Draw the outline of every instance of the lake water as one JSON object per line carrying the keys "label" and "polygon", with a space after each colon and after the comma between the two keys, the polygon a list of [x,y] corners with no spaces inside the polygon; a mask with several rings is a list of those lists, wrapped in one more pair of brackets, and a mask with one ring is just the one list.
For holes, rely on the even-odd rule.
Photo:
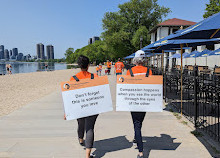
{"label": "lake water", "polygon": [[44,71],[46,70],[45,65],[48,65],[48,70],[62,70],[67,69],[67,65],[64,63],[55,63],[49,62],[51,63],[35,62],[0,62],[0,76],[1,74],[5,74],[7,73],[6,70],[6,64],[11,64],[12,68],[12,74],[19,73],[27,73],[40,71]]}

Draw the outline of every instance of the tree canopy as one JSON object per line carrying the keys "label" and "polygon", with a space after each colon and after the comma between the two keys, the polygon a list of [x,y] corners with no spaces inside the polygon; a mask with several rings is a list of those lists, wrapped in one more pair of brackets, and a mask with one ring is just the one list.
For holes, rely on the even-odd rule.
{"label": "tree canopy", "polygon": [[96,60],[103,61],[109,59],[113,60],[119,57],[124,57],[140,49],[140,38],[143,38],[142,45],[145,46],[150,43],[150,35],[148,34],[149,30],[162,21],[167,15],[170,11],[170,9],[165,7],[158,4],[158,0],[131,0],[125,3],[118,6],[119,10],[116,12],[106,12],[102,20],[102,24],[104,32],[101,35],[101,41],[97,41],[94,43],[77,50],[74,52],[71,48],[66,51],[67,62],[75,62],[78,56],[81,54],[85,55],[89,57],[91,61],[98,61]]}
{"label": "tree canopy", "polygon": [[220,13],[220,0],[210,0],[209,4],[206,4],[206,10],[205,8],[206,11],[203,16],[205,18],[206,18],[213,15],[214,14],[218,13],[219,11]]}
{"label": "tree canopy", "polygon": [[143,45],[149,44],[150,38],[147,32],[160,22],[161,22],[163,18],[167,16],[171,9],[158,5],[157,0],[129,0],[131,1],[119,5],[119,11],[115,12],[109,12],[105,13],[103,20],[103,26],[104,32],[102,33],[102,37],[106,42],[107,46],[113,51],[112,53],[117,57],[123,57],[132,53],[140,48],[140,37],[144,38],[143,39]]}

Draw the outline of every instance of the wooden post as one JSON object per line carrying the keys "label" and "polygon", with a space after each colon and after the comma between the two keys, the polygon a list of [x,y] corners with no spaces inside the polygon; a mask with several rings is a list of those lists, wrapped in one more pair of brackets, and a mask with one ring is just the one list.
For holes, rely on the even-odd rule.
{"label": "wooden post", "polygon": [[162,74],[164,71],[164,50],[162,50],[162,60],[161,64],[162,70]]}
{"label": "wooden post", "polygon": [[181,75],[181,116],[182,116],[183,102],[183,86],[182,88],[183,84],[183,66],[182,62],[183,58],[182,59],[183,55],[182,57],[183,53],[183,46],[181,43],[180,47],[181,45],[181,73],[180,71]]}

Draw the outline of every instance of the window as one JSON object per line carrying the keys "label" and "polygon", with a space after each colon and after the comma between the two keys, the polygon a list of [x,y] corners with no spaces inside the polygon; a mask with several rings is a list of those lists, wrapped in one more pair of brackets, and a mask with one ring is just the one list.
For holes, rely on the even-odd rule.
{"label": "window", "polygon": [[192,48],[191,52],[195,51],[197,48],[197,46],[196,46],[192,47]]}
{"label": "window", "polygon": [[215,47],[213,43],[212,45],[208,45],[205,47],[209,50],[215,50]]}
{"label": "window", "polygon": [[174,33],[179,30],[177,29],[173,29],[173,33]]}

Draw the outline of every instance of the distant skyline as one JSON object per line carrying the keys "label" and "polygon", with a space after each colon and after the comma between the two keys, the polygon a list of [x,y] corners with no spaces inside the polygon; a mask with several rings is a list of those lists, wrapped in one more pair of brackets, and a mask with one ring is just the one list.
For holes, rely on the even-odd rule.
{"label": "distant skyline", "polygon": [[[102,19],[105,13],[110,11],[112,12],[118,10],[118,5],[128,1],[129,0],[120,0],[116,1],[110,0],[83,0],[79,1],[71,0],[18,0],[0,0],[1,7],[0,12],[1,16],[0,35],[0,45],[4,45],[6,49],[19,48],[19,52],[26,54],[36,55],[36,43],[44,43],[44,45],[48,45],[52,44],[54,46],[55,58],[63,58],[66,50],[70,47],[77,49],[87,45],[89,37],[100,36],[102,29]],[[158,0],[159,4],[170,8],[173,11],[163,20],[174,18],[178,18],[186,20],[198,22],[203,20],[203,15],[205,11],[206,4],[209,0],[167,0]]]}

